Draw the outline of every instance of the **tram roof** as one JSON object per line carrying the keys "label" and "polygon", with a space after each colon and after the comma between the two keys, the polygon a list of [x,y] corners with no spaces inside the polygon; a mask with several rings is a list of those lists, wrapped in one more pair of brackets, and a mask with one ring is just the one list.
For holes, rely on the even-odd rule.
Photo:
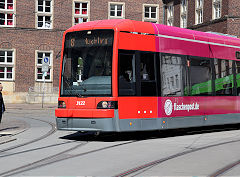
{"label": "tram roof", "polygon": [[147,35],[164,36],[169,36],[175,38],[182,38],[186,39],[203,41],[217,43],[221,44],[230,45],[240,46],[240,39],[232,37],[215,34],[198,31],[187,29],[176,27],[169,26],[161,24],[157,24],[148,22],[137,21],[126,19],[114,19],[110,20],[104,20],[92,21],[76,25],[67,30],[66,32],[70,32],[82,30],[108,29],[112,29],[118,32],[125,32],[141,34]]}
{"label": "tram roof", "polygon": [[68,30],[66,31],[74,31],[85,30],[104,29],[114,29],[115,31],[134,32],[147,33],[151,34],[155,34],[151,23],[143,22],[139,21],[135,21],[127,19],[114,19],[110,20],[104,20],[92,21],[84,23],[79,24],[72,27]]}

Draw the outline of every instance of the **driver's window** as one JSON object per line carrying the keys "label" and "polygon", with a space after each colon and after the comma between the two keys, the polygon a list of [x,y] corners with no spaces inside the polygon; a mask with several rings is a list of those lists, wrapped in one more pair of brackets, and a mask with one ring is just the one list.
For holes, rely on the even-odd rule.
{"label": "driver's window", "polygon": [[118,75],[119,79],[119,96],[123,96],[136,95],[136,72],[135,67],[136,65],[135,54],[119,53],[119,71]]}

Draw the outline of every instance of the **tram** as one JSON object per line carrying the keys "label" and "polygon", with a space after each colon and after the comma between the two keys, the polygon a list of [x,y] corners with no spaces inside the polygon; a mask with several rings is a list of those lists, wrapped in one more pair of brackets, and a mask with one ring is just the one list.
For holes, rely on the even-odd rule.
{"label": "tram", "polygon": [[108,132],[122,132],[170,129],[240,123],[240,67],[240,40],[237,38],[213,34],[157,24],[123,19],[117,20],[104,20],[82,23],[72,27],[64,33],[62,47],[58,107],[55,111],[57,129],[61,130]]}

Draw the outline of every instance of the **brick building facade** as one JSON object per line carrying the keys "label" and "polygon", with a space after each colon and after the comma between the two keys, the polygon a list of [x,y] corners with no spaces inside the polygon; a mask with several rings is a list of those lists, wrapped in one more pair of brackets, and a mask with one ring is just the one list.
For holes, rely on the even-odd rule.
{"label": "brick building facade", "polygon": [[227,34],[235,36],[240,37],[240,29],[239,31],[240,23],[240,1],[238,0],[163,0],[164,6],[164,23],[173,26],[181,27],[195,30],[204,31],[209,31]]}
{"label": "brick building facade", "polygon": [[63,32],[70,27],[79,23],[103,19],[121,18],[159,23],[202,31],[213,31],[240,37],[240,10],[240,0],[110,0],[33,0],[29,1],[25,0],[0,0],[0,82],[3,83],[4,89],[3,93],[6,102],[41,102],[43,82],[43,76],[41,71],[42,65],[42,61],[45,57],[50,59],[50,69],[46,77],[46,82],[44,86],[47,94],[47,98],[46,102],[56,102],[57,92],[59,82],[60,60],[60,56]]}
{"label": "brick building facade", "polygon": [[34,103],[41,102],[42,90],[44,79],[43,75],[41,71],[42,67],[42,61],[46,58],[50,60],[50,68],[45,79],[45,94],[46,98],[45,102],[57,102],[57,90],[59,82],[60,60],[60,56],[63,32],[70,27],[76,24],[88,21],[116,18],[123,18],[141,21],[148,21],[156,23],[163,23],[163,9],[162,0],[76,0],[0,0],[0,82],[3,83],[4,89],[3,93],[5,101],[13,103],[18,102],[30,102]]}

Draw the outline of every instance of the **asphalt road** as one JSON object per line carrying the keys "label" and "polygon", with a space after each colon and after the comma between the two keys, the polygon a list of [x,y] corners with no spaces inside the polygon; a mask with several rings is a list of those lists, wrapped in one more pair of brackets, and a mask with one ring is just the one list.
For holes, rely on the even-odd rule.
{"label": "asphalt road", "polygon": [[240,176],[240,133],[239,126],[230,126],[214,127],[215,131],[209,131],[209,129],[193,129],[182,131],[147,132],[112,134],[105,134],[96,137],[91,133],[84,134],[73,132],[57,131],[55,125],[54,108],[44,109],[37,108],[33,109],[11,108],[5,114],[3,120],[5,127],[0,126],[0,176]]}

